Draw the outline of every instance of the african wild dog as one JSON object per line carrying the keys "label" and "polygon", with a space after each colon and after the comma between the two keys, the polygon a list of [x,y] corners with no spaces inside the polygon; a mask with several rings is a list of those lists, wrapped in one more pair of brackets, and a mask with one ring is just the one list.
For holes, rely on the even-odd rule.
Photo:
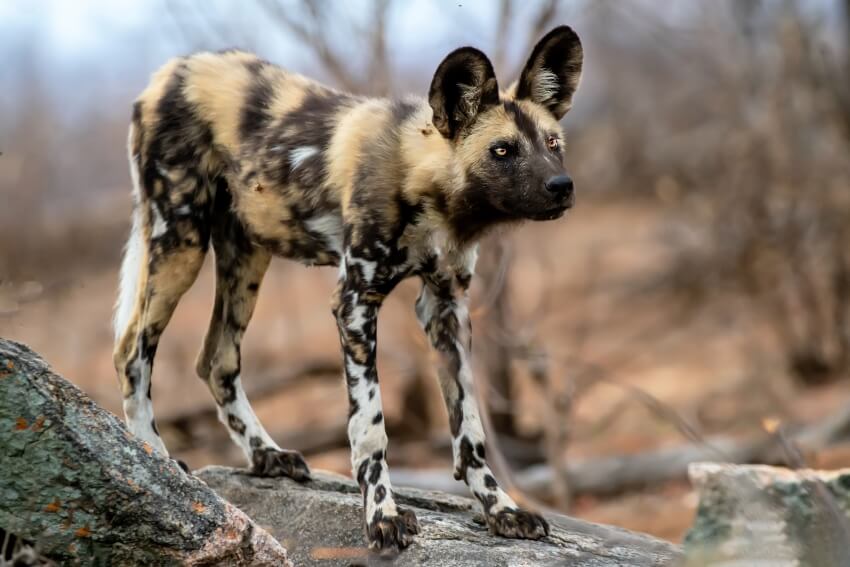
{"label": "african wild dog", "polygon": [[219,417],[258,474],[308,480],[310,471],[299,453],[281,449],[262,427],[245,396],[240,377],[240,345],[265,272],[273,254],[312,264],[340,266],[332,310],[339,328],[350,407],[349,424],[353,472],[364,496],[366,532],[372,549],[391,550],[405,548],[419,528],[414,513],[395,504],[386,463],[387,443],[376,370],[376,320],[382,301],[403,278],[417,275],[424,283],[414,310],[439,358],[439,379],[450,418],[456,478],[464,480],[482,505],[491,531],[507,537],[540,538],[549,532],[544,518],[520,509],[499,486],[485,462],[484,435],[472,389],[467,292],[477,256],[477,241],[490,227],[511,221],[558,219],[573,203],[573,183],[565,173],[560,120],[568,110],[581,75],[582,49],[578,36],[566,26],[554,29],[536,45],[517,82],[501,93],[490,60],[479,50],[467,46],[450,53],[436,69],[427,98],[393,101],[356,96],[332,90],[243,52],[202,53],[173,60],[160,69],[135,104],[128,140],[135,202],[132,230],[121,272],[121,288],[115,316],[116,344],[114,359],[123,390],[125,416],[132,433],[166,455],[155,424],[150,396],[151,370],[158,341],[180,298],[194,281],[211,241],[217,268],[216,298],[209,329],[197,362],[197,373],[208,385],[218,405]]}

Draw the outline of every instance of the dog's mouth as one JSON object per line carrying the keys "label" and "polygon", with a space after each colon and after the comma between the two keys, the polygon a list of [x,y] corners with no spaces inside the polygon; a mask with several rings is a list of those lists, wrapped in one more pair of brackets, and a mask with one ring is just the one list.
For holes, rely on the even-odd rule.
{"label": "dog's mouth", "polygon": [[566,211],[572,207],[572,203],[568,203],[536,213],[529,215],[529,219],[536,221],[554,220],[564,215]]}

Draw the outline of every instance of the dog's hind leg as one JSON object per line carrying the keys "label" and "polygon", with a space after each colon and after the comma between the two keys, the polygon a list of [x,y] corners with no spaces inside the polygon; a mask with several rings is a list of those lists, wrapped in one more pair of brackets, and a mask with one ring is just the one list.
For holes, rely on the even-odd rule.
{"label": "dog's hind leg", "polygon": [[298,452],[281,449],[268,434],[253,411],[241,383],[241,340],[253,313],[261,283],[270,261],[270,253],[250,241],[230,207],[226,194],[219,192],[212,232],[212,239],[216,260],[216,298],[210,324],[203,347],[197,361],[197,373],[208,385],[218,406],[218,415],[233,440],[243,451],[256,474],[267,476],[286,476],[299,480],[309,479],[309,470],[303,458]]}
{"label": "dog's hind leg", "polygon": [[[171,171],[167,177],[181,180],[174,183],[172,195],[184,189],[187,203],[177,208],[169,206],[169,198],[163,194],[157,198],[146,193],[144,199],[138,191],[131,235],[126,250],[121,273],[121,289],[115,315],[116,344],[113,358],[123,394],[123,407],[128,428],[136,436],[164,455],[168,454],[155,423],[151,398],[151,371],[159,340],[181,297],[194,281],[203,262],[208,244],[207,216],[204,211],[206,203],[191,200],[197,189],[203,190],[203,181],[188,175],[183,171]],[[135,158],[131,167],[136,168],[138,164]],[[139,177],[134,170],[134,180]]]}

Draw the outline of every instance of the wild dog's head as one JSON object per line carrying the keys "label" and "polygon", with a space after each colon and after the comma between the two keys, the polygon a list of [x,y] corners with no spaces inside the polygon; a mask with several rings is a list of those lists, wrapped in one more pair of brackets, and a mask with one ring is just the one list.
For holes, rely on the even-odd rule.
{"label": "wild dog's head", "polygon": [[481,51],[470,47],[461,48],[448,55],[439,66],[432,81],[429,94],[434,126],[452,144],[456,157],[466,172],[466,183],[460,193],[453,196],[453,216],[464,223],[463,232],[469,231],[469,236],[493,222],[524,219],[545,220],[559,217],[574,204],[574,186],[564,166],[563,134],[559,121],[569,109],[581,76],[583,53],[579,38],[571,28],[563,25],[551,31],[535,46],[516,83],[501,95],[491,62]]}

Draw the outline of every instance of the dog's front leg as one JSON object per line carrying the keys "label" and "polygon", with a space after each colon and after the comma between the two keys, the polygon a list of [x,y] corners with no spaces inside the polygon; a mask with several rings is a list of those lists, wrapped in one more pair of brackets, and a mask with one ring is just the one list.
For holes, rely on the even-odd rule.
{"label": "dog's front leg", "polygon": [[407,547],[419,529],[414,512],[397,507],[393,496],[386,459],[387,437],[385,430],[376,365],[376,336],[378,311],[385,295],[371,280],[375,273],[374,262],[349,258],[345,265],[335,294],[333,310],[337,321],[344,360],[344,367],[349,399],[348,433],[351,446],[352,469],[364,499],[365,526],[370,548],[376,551],[392,553]]}
{"label": "dog's front leg", "polygon": [[542,516],[521,509],[499,485],[486,462],[484,433],[474,392],[470,363],[471,329],[467,305],[468,299],[466,290],[453,279],[433,274],[424,278],[425,284],[416,304],[417,316],[439,358],[438,372],[440,384],[448,411],[453,443],[455,478],[464,480],[477,500],[481,503],[490,531],[495,534],[514,538],[537,539],[549,534],[548,524]]}

